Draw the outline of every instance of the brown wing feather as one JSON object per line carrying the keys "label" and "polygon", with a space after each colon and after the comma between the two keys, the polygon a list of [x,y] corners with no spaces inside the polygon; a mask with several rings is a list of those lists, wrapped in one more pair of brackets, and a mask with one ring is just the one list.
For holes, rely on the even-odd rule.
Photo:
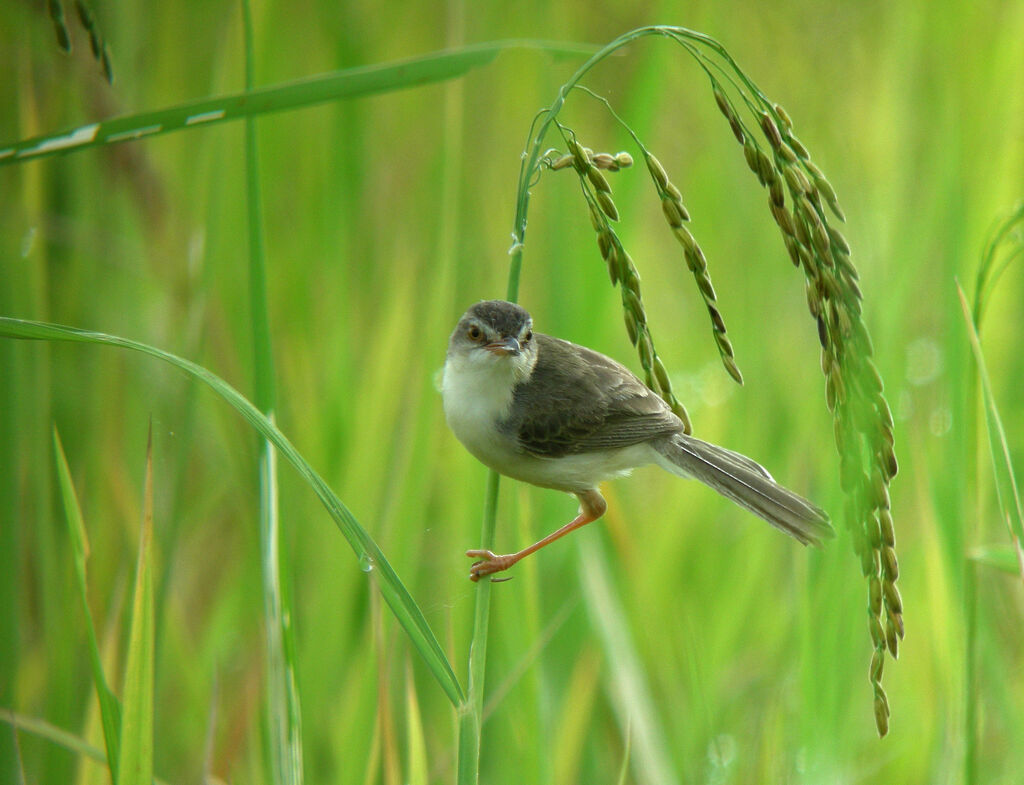
{"label": "brown wing feather", "polygon": [[[662,400],[625,367],[604,355],[550,336],[535,334],[538,354],[536,365],[529,379],[516,388],[510,417],[502,423],[503,430],[515,436],[524,452],[543,457],[554,457],[628,446],[682,430],[682,424]],[[536,401],[545,401],[544,406],[537,406]]]}

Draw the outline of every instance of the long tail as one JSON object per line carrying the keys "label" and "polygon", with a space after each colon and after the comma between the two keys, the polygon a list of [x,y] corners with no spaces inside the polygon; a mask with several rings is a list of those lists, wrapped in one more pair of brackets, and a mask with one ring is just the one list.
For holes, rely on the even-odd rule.
{"label": "long tail", "polygon": [[743,455],[680,433],[656,445],[662,467],[679,476],[697,479],[804,544],[820,545],[823,539],[835,536],[827,513],[797,494],[779,485],[763,467]]}

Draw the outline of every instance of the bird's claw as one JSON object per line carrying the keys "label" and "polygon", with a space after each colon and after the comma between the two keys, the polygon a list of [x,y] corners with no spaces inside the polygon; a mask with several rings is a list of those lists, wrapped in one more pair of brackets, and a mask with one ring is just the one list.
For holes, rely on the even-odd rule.
{"label": "bird's claw", "polygon": [[506,569],[514,563],[508,556],[496,554],[489,550],[483,549],[466,550],[467,557],[480,559],[471,566],[470,573],[470,579],[475,582],[481,578]]}

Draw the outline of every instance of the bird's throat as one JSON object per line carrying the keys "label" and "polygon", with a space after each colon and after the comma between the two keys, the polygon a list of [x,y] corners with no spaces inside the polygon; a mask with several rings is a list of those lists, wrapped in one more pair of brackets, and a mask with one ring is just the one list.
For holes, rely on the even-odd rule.
{"label": "bird's throat", "polygon": [[447,421],[454,434],[473,455],[486,464],[493,467],[496,460],[501,460],[509,450],[507,439],[498,430],[498,424],[507,418],[513,402],[515,386],[529,375],[532,365],[526,356],[497,356],[480,351],[482,357],[450,356],[446,363],[441,387]]}

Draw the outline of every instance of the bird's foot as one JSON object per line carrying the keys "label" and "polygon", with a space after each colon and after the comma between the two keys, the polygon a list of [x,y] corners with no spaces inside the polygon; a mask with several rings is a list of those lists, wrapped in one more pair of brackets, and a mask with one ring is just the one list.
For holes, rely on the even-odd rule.
{"label": "bird's foot", "polygon": [[507,569],[513,565],[518,559],[516,554],[498,555],[489,550],[481,549],[476,549],[465,552],[467,557],[480,559],[471,566],[470,579],[475,582],[481,578]]}

